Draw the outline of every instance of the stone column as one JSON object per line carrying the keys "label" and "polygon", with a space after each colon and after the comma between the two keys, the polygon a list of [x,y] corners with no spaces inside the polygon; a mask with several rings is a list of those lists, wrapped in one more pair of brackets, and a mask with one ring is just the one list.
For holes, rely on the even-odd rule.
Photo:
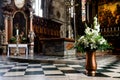
{"label": "stone column", "polygon": [[33,21],[32,22],[33,18],[33,12],[31,10],[30,15],[30,28],[29,39],[31,39],[33,40],[30,40],[29,51],[29,56],[32,57],[34,56],[34,34],[35,36],[33,29],[33,23],[32,25]]}
{"label": "stone column", "polygon": [[34,57],[34,44],[30,43],[29,50],[29,55],[30,57]]}
{"label": "stone column", "polygon": [[2,45],[3,47],[3,53],[7,53],[7,49],[8,39],[8,18],[9,16],[8,15],[4,15],[5,19],[4,17],[5,30],[2,31],[3,41]]}
{"label": "stone column", "polygon": [[8,44],[8,15],[5,15],[4,23],[5,25],[5,37],[3,45],[4,44]]}
{"label": "stone column", "polygon": [[[8,39],[10,39],[13,35],[13,17],[11,15],[9,21],[10,19],[10,26],[9,24],[10,29],[9,27],[11,33],[12,34],[8,35]],[[8,34],[9,34],[9,33],[8,32]]]}
{"label": "stone column", "polygon": [[33,20],[32,22],[33,18],[33,12],[31,10],[30,15],[30,31],[33,31],[33,27],[32,26]]}
{"label": "stone column", "polygon": [[2,43],[3,42],[2,35],[2,31],[0,29],[0,47]]}

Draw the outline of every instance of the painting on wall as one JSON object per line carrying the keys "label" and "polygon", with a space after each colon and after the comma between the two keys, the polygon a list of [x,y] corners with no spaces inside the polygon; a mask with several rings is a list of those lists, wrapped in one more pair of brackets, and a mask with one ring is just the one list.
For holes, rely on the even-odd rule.
{"label": "painting on wall", "polygon": [[23,34],[23,32],[25,37],[26,35],[26,20],[23,13],[19,12],[17,12],[14,17],[13,20],[13,36],[16,36],[16,30],[18,29],[19,30],[19,34]]}
{"label": "painting on wall", "polygon": [[120,1],[118,0],[100,0],[98,4],[98,18],[101,25],[101,27],[113,27],[118,26],[116,27],[120,26]]}

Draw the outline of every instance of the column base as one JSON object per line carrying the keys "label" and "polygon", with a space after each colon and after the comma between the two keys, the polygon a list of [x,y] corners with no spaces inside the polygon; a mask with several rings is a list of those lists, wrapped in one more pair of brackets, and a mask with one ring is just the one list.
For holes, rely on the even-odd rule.
{"label": "column base", "polygon": [[30,44],[29,49],[29,55],[30,57],[34,57],[34,44]]}

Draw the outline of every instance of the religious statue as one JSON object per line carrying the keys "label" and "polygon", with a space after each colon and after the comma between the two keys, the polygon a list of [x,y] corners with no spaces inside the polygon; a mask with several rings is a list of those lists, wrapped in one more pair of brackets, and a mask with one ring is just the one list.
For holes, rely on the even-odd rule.
{"label": "religious statue", "polygon": [[64,25],[63,24],[60,28],[60,37],[62,38],[66,38],[66,30]]}
{"label": "religious statue", "polygon": [[20,36],[20,38],[21,40],[24,36],[24,32],[22,31],[19,36]]}
{"label": "religious statue", "polygon": [[30,43],[34,42],[35,33],[32,31],[30,31],[28,35],[28,36]]}
{"label": "religious statue", "polygon": [[73,30],[71,25],[68,25],[68,38],[73,39]]}

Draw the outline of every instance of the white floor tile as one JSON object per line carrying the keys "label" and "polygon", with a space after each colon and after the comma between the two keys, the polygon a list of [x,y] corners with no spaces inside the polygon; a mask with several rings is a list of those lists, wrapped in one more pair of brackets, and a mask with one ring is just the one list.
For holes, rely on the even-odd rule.
{"label": "white floor tile", "polygon": [[30,64],[27,66],[41,66],[41,64]]}
{"label": "white floor tile", "polygon": [[120,72],[120,69],[116,68],[118,69],[106,69],[114,72]]}
{"label": "white floor tile", "polygon": [[44,69],[40,68],[27,68],[26,71],[42,71]]}
{"label": "white floor tile", "polygon": [[42,68],[55,68],[57,66],[53,65],[45,65],[47,66],[42,66]]}
{"label": "white floor tile", "polygon": [[7,72],[11,69],[0,69],[0,72]]}
{"label": "white floor tile", "polygon": [[4,76],[22,76],[26,73],[24,72],[8,72],[3,75]]}
{"label": "white floor tile", "polygon": [[69,67],[58,67],[59,70],[75,70],[73,68]]}
{"label": "white floor tile", "polygon": [[16,66],[11,69],[26,69],[28,67],[26,66]]}
{"label": "white floor tile", "polygon": [[70,67],[83,67],[80,65],[67,65]]}
{"label": "white floor tile", "polygon": [[46,70],[45,72],[44,70],[44,74],[62,74],[64,73],[58,70],[49,70],[51,71]]}
{"label": "white floor tile", "polygon": [[101,73],[112,77],[120,77],[120,73],[110,72],[105,72]]}

